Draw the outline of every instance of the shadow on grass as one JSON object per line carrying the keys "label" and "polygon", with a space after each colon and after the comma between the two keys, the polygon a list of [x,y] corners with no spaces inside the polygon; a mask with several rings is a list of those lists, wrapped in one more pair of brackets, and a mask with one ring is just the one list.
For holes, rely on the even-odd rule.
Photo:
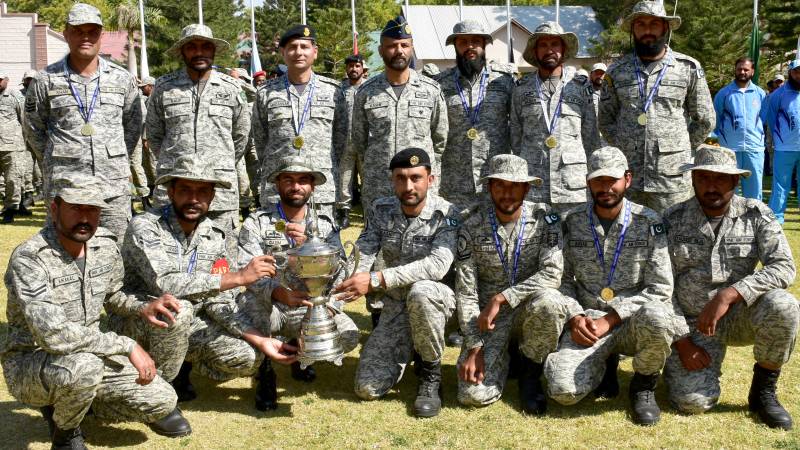
{"label": "shadow on grass", "polygon": [[[13,401],[0,402],[0,417],[2,417],[2,425],[0,425],[0,429],[5,437],[2,447],[12,449],[25,449],[30,447],[34,443],[49,443],[50,439],[48,435],[46,423],[38,412],[33,415],[26,412],[27,407],[19,402]],[[24,429],[24,433],[19,431]],[[13,439],[9,438],[14,435]]]}
{"label": "shadow on grass", "polygon": [[192,380],[198,395],[197,399],[189,402],[183,402],[179,404],[180,410],[187,411],[225,413],[236,414],[259,418],[267,416],[272,417],[292,417],[291,402],[281,401],[280,391],[278,410],[263,412],[255,409],[255,386],[248,388],[224,386],[212,380],[195,375]]}
{"label": "shadow on grass", "polygon": [[114,423],[111,423],[90,417],[86,417],[80,427],[84,433],[85,439],[88,444],[92,446],[98,446],[115,447],[139,445],[142,444],[148,440],[148,434],[139,430],[134,430],[121,428],[117,428]]}

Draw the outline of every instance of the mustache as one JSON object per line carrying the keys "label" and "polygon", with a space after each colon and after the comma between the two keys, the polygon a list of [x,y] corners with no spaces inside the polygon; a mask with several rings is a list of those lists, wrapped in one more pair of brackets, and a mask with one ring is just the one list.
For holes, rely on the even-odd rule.
{"label": "mustache", "polygon": [[90,224],[86,223],[81,223],[72,227],[71,231],[74,233],[81,232],[91,232],[92,228]]}

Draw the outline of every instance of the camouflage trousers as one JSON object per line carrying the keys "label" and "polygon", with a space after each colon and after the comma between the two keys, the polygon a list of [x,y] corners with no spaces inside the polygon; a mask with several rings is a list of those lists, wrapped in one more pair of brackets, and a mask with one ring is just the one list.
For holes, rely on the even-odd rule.
{"label": "camouflage trousers", "polygon": [[252,138],[252,130],[251,133],[251,137],[248,142],[248,148],[243,157],[246,170],[250,183],[250,190],[253,199],[259,199],[259,187],[261,182],[260,177],[260,166],[254,142]]}
{"label": "camouflage trousers", "polygon": [[442,283],[426,280],[413,283],[404,293],[403,298],[394,298],[388,295],[384,297],[384,306],[378,325],[372,333],[362,349],[355,379],[355,393],[364,400],[377,399],[386,394],[402,377],[405,368],[415,349],[423,361],[433,362],[441,360],[445,343],[445,325],[455,309],[455,297],[453,291]]}
{"label": "camouflage trousers", "polygon": [[[477,407],[490,405],[500,399],[507,379],[510,360],[508,349],[509,340],[513,337],[518,337],[520,351],[528,358],[540,363],[552,352],[556,350],[559,336],[567,319],[566,308],[562,311],[546,306],[552,304],[562,304],[568,301],[559,291],[552,289],[543,289],[513,309],[504,304],[496,317],[494,330],[482,334],[483,347],[482,347],[485,370],[483,382],[472,384],[459,379],[458,388],[458,401],[464,405]],[[469,349],[462,348],[457,365],[461,365],[468,355]]]}
{"label": "camouflage trousers", "polygon": [[149,187],[151,184],[149,181],[143,165],[143,149],[142,142],[140,139],[132,152],[129,162],[132,182],[136,190],[138,195],[144,197],[148,196],[150,192]]}
{"label": "camouflage trousers", "polygon": [[154,361],[159,374],[164,380],[171,382],[177,375],[188,349],[189,331],[194,317],[192,303],[180,299],[180,312],[172,314],[176,321],[167,328],[159,328],[152,325],[139,316],[125,317],[114,314],[109,314],[108,326],[110,330],[133,339],[148,352]]}
{"label": "camouflage trousers", "polygon": [[159,420],[174,410],[177,400],[176,394],[170,384],[158,376],[150,383],[143,386],[136,383],[138,372],[125,356],[100,357],[90,353],[77,353],[66,355],[56,355],[39,350],[31,352],[12,353],[4,356],[2,363],[5,377],[10,393],[19,401],[33,407],[54,406],[53,420],[58,427],[65,430],[78,427],[91,406],[95,416],[102,419],[118,421],[138,421],[148,423]]}
{"label": "camouflage trousers", "polygon": [[239,193],[239,208],[249,208],[253,203],[253,198],[250,186],[251,185],[248,172],[247,172],[244,159],[240,159],[236,164],[237,182]]}
{"label": "camouflage trousers", "polygon": [[[31,151],[26,150],[24,153],[22,166],[23,180],[23,184],[22,193],[32,193],[36,190],[34,184],[38,181],[39,187],[41,184],[41,173]],[[40,171],[37,176],[36,171]]]}
{"label": "camouflage trousers", "polygon": [[0,152],[0,173],[2,173],[5,183],[3,200],[4,206],[3,210],[14,210],[18,209],[22,198],[24,179],[24,159],[26,155],[29,157],[26,151],[11,151],[7,152]]}
{"label": "camouflage trousers", "polygon": [[200,313],[194,317],[190,329],[188,344],[185,360],[193,363],[193,369],[202,375],[216,381],[225,381],[236,378],[252,376],[257,370],[264,357],[263,353],[254,348],[242,338],[234,337],[221,326]]}
{"label": "camouflage trousers", "polygon": [[[557,352],[550,354],[545,363],[544,373],[548,384],[548,395],[559,403],[565,405],[574,405],[599,386],[606,367],[606,361],[611,354],[617,353],[633,356],[633,367],[635,372],[645,375],[652,375],[660,373],[670,352],[674,332],[673,315],[670,306],[656,302],[651,302],[642,306],[620,325],[609,332],[589,348],[575,343],[568,329],[562,334]],[[600,318],[607,313],[595,310],[585,310],[585,314],[593,318]]]}
{"label": "camouflage trousers", "polygon": [[738,346],[753,345],[754,358],[758,362],[780,366],[788,361],[792,352],[798,329],[798,318],[800,314],[796,298],[786,291],[777,289],[763,295],[751,306],[741,303],[735,304],[717,324],[715,335],[710,337],[701,334],[696,328],[696,318],[688,321],[692,330],[690,337],[693,343],[704,349],[712,359],[711,364],[703,370],[687,371],[683,366],[677,351],[673,352],[667,360],[665,371],[665,380],[668,386],[670,402],[677,409],[686,413],[699,414],[714,407],[719,399],[721,368],[726,352],[727,346]]}
{"label": "camouflage trousers", "polygon": [[627,190],[629,200],[633,202],[650,208],[661,214],[667,209],[694,196],[694,192],[691,186],[687,186],[686,190],[668,193],[636,191],[632,189]]}

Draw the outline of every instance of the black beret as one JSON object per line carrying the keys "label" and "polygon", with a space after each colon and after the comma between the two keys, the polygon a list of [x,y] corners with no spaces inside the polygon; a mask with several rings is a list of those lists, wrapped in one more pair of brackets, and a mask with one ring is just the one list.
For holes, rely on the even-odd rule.
{"label": "black beret", "polygon": [[345,58],[345,64],[356,63],[363,63],[363,56],[360,54],[351,54]]}
{"label": "black beret", "polygon": [[390,170],[397,168],[405,169],[404,168],[424,167],[431,168],[431,163],[430,158],[427,152],[420,148],[415,148],[411,147],[401,151],[394,156],[391,161],[389,167]]}
{"label": "black beret", "polygon": [[290,40],[295,38],[306,39],[316,42],[316,34],[314,29],[307,25],[303,25],[302,24],[293,26],[286,31],[281,37],[279,43],[279,47],[284,47]]}
{"label": "black beret", "polygon": [[405,39],[412,38],[411,28],[404,16],[400,15],[393,19],[389,20],[383,29],[380,37],[386,37],[394,39]]}

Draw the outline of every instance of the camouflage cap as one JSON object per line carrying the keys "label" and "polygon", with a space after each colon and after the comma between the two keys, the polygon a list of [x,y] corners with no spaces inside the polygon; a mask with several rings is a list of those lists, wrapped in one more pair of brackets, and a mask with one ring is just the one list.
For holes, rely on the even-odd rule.
{"label": "camouflage cap", "polygon": [[629,169],[628,162],[625,156],[619,148],[608,146],[596,150],[591,154],[588,163],[588,170],[587,181],[600,177],[609,177],[619,179],[624,177],[625,171]]}
{"label": "camouflage cap", "polygon": [[231,73],[236,73],[240,79],[241,79],[249,83],[253,82],[252,81],[252,77],[249,74],[247,70],[243,68],[233,68],[232,70],[231,68]]}
{"label": "camouflage cap", "polygon": [[663,0],[644,0],[637,3],[633,8],[631,12],[623,21],[620,27],[623,30],[630,31],[633,23],[636,18],[646,16],[662,18],[668,22],[670,30],[677,30],[681,25],[681,18],[678,16],[671,16],[667,15],[665,8],[663,4]]}
{"label": "camouflage cap", "polygon": [[517,183],[528,183],[537,186],[541,186],[543,182],[541,178],[530,176],[528,172],[528,165],[526,160],[518,156],[510,154],[500,154],[491,158],[489,162],[489,170],[490,174],[480,179],[480,181],[485,183],[492,179],[497,179]]}
{"label": "camouflage cap", "polygon": [[735,152],[733,150],[723,147],[702,144],[697,149],[696,155],[693,164],[685,164],[679,169],[683,173],[695,170],[700,170],[726,174],[735,175],[740,175],[745,177],[749,177],[751,173],[749,170],[739,169],[737,163]]}
{"label": "camouflage cap", "polygon": [[306,159],[298,155],[293,155],[281,159],[276,170],[269,174],[267,181],[274,184],[281,173],[307,173],[313,176],[316,187],[327,182],[327,177],[321,172],[314,169],[312,164]]}
{"label": "camouflage cap", "polygon": [[38,72],[37,70],[33,69],[24,71],[23,80],[30,78],[35,78]]}
{"label": "camouflage cap", "polygon": [[585,69],[581,68],[577,70],[575,74],[575,77],[579,77],[588,78],[589,74]]}
{"label": "camouflage cap", "polygon": [[590,72],[593,72],[599,70],[606,72],[607,70],[607,65],[601,62],[598,62],[593,65]]}
{"label": "camouflage cap", "polygon": [[106,200],[111,197],[108,193],[112,191],[110,186],[106,182],[95,176],[75,173],[67,173],[60,177],[53,180],[53,197],[61,198],[65,202],[71,204],[93,206],[106,209],[109,205]]}
{"label": "camouflage cap", "polygon": [[209,26],[198,24],[192,24],[182,28],[180,39],[166,52],[180,57],[181,49],[186,43],[196,39],[208,41],[214,43],[217,52],[231,47],[227,41],[213,37],[213,32]]}
{"label": "camouflage cap", "polygon": [[436,64],[432,63],[426,63],[423,67],[423,68],[421,72],[422,74],[431,78],[437,75],[441,72],[439,68]]}
{"label": "camouflage cap", "polygon": [[141,87],[149,85],[153,85],[155,84],[155,80],[154,78],[150,76],[146,76],[139,81],[138,86]]}
{"label": "camouflage cap", "polygon": [[452,33],[446,39],[445,45],[454,45],[455,39],[459,36],[468,36],[473,35],[482,37],[486,40],[486,44],[491,44],[493,41],[493,37],[484,30],[480,22],[468,19],[457,23],[454,25]]}
{"label": "camouflage cap", "polygon": [[216,173],[212,165],[196,159],[190,155],[185,155],[177,158],[174,163],[172,169],[167,173],[156,179],[156,185],[161,185],[169,182],[174,179],[180,179],[211,183],[218,187],[226,189],[231,188],[231,183],[220,178]]}
{"label": "camouflage cap", "polygon": [[95,24],[102,27],[103,24],[100,11],[95,7],[91,5],[83,3],[75,3],[69,11],[67,19],[67,24],[71,26],[77,26],[85,24]]}
{"label": "camouflage cap", "polygon": [[563,59],[565,60],[573,58],[577,55],[579,44],[577,35],[571,32],[565,32],[561,25],[555,22],[548,21],[543,23],[536,28],[534,32],[529,38],[523,55],[523,59],[532,65],[538,68],[538,62],[536,56],[536,45],[539,38],[547,36],[557,36],[561,38],[566,48],[564,52]]}

